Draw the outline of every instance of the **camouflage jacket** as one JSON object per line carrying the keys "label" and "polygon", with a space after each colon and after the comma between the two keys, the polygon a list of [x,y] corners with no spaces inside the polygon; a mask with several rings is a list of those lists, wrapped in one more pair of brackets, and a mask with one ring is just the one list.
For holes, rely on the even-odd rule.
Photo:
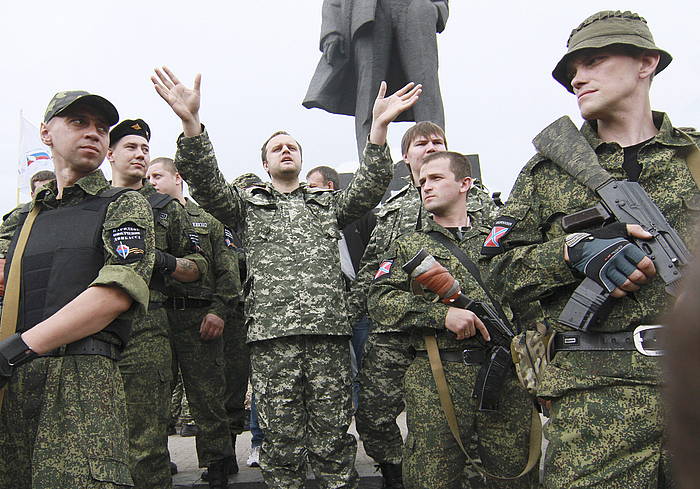
{"label": "camouflage jacket", "polygon": [[435,335],[440,349],[456,350],[483,345],[480,339],[473,337],[458,341],[454,334],[445,328],[445,318],[449,307],[441,302],[435,293],[425,290],[405,273],[401,267],[409,261],[422,249],[427,251],[457,279],[464,294],[473,299],[486,302],[490,302],[486,294],[476,280],[450,251],[427,234],[430,230],[440,232],[460,247],[474,263],[478,263],[479,252],[484,239],[490,228],[479,226],[477,219],[472,219],[472,226],[459,242],[452,233],[429,218],[422,218],[422,230],[410,232],[399,237],[391,244],[389,252],[385,254],[381,263],[382,269],[375,274],[368,291],[367,307],[372,320],[381,328],[393,331],[407,331],[411,333],[411,342],[416,350],[426,350],[423,338],[426,335]]}
{"label": "camouflage jacket", "polygon": [[[197,266],[202,275],[207,274],[208,263],[196,241],[196,234],[182,205],[176,200],[172,200],[155,217],[155,244],[157,249],[171,254],[177,257],[192,260]],[[143,187],[137,191],[146,198],[157,192],[155,188],[149,183],[145,183]],[[150,289],[151,302],[163,302],[168,297],[160,291]]]}
{"label": "camouflage jacket", "polygon": [[241,189],[227,183],[217,166],[213,148],[206,132],[191,138],[179,137],[176,163],[198,202],[224,224],[236,228],[241,225],[246,253],[247,275],[244,288],[248,342],[292,335],[314,334],[335,335],[351,335],[351,330],[347,315],[344,280],[341,270],[338,243],[341,229],[373,208],[380,200],[392,176],[392,162],[387,146],[367,145],[363,162],[349,186],[343,191],[311,189],[303,185],[289,193],[280,193],[269,183]]}
{"label": "camouflage jacket", "polygon": [[184,283],[169,278],[166,280],[168,296],[173,297],[184,297],[211,300],[212,304],[207,311],[225,320],[228,309],[234,307],[241,289],[241,285],[238,267],[238,255],[233,248],[233,244],[225,234],[223,225],[191,200],[186,199],[185,210],[196,235],[198,244],[205,256],[210,258],[208,270],[196,282]]}
{"label": "camouflage jacket", "polygon": [[[516,311],[527,310],[523,326],[531,326],[541,320],[559,330],[566,329],[556,321],[567,301],[583,278],[563,261],[564,232],[560,223],[562,216],[593,206],[599,201],[596,195],[555,164],[538,154],[529,161],[518,177],[509,200],[501,213],[504,219],[490,237],[491,248],[501,252],[490,259],[490,276],[493,291],[501,295]],[[694,243],[694,223],[700,212],[700,196],[684,158],[694,145],[676,129],[665,114],[654,112],[654,122],[661,131],[640,149],[638,159],[643,168],[638,181],[692,251]],[[542,391],[542,395],[557,395],[567,389],[619,382],[640,382],[655,383],[659,382],[658,360],[630,352],[559,352],[547,372]],[[629,331],[642,324],[657,324],[660,316],[670,304],[670,297],[664,290],[664,283],[658,277],[638,291],[621,299],[613,299],[612,309],[606,319],[594,327],[594,331],[614,332]],[[622,167],[623,149],[618,143],[606,143],[599,139],[594,125],[586,122],[580,130],[598,155],[601,166],[615,178],[622,180],[628,178]],[[691,137],[700,138],[700,134],[691,132]]]}
{"label": "camouflage jacket", "polygon": [[[133,298],[132,308],[120,317],[131,319],[143,317],[149,304],[148,282],[151,276],[154,260],[154,228],[152,215],[148,202],[136,192],[125,192],[108,206],[103,224],[102,237],[106,263],[90,286],[117,286]],[[62,199],[57,199],[57,189],[56,182],[52,181],[39,191],[32,202],[32,206],[38,205],[44,208],[54,208],[74,205],[111,187],[100,170],[96,171],[78,180],[73,186],[63,188]],[[122,226],[135,226],[141,230],[144,248],[144,255],[138,254],[124,259],[119,255],[112,239],[113,232],[118,232]],[[18,211],[9,215],[0,228],[0,247],[5,253],[18,226],[21,215]]]}
{"label": "camouflage jacket", "polygon": [[[392,242],[400,235],[415,230],[421,214],[422,207],[418,190],[410,181],[410,177],[406,177],[408,184],[392,196],[379,208],[376,214],[376,224],[360,263],[360,269],[352,285],[349,301],[349,306],[352,320],[356,321],[368,313],[366,303],[368,289],[377,270],[381,259],[388,250]],[[470,216],[482,223],[489,223],[496,217],[497,209],[484,187],[479,182],[470,189],[467,205]],[[372,327],[372,332],[398,332],[397,328],[374,323]]]}

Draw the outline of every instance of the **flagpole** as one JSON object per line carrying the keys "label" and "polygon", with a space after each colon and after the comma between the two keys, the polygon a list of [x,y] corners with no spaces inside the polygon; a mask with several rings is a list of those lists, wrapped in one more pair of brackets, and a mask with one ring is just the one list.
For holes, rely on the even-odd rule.
{"label": "flagpole", "polygon": [[[23,115],[23,111],[24,110],[20,109],[19,114],[19,127],[18,150],[18,157],[21,157],[22,153],[22,129]],[[18,170],[17,175],[16,186],[17,184],[16,193],[16,206],[18,206],[20,202],[19,203],[20,197],[20,173]]]}

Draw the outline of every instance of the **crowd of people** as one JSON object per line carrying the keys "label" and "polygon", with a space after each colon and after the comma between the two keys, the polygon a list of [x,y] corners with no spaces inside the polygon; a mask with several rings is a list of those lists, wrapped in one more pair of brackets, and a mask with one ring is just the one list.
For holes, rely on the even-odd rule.
{"label": "crowd of people", "polygon": [[[359,487],[355,461],[358,440],[347,431],[353,418],[366,452],[378,465],[385,488],[675,488],[664,428],[659,319],[671,303],[677,277],[669,283],[648,245],[662,238],[656,230],[624,219],[600,204],[602,183],[633,181],[683,241],[669,268],[688,262],[682,247],[693,249],[698,201],[700,131],[674,127],[665,113],[651,111],[649,91],[654,76],[670,65],[671,55],[656,46],[645,20],[632,12],[603,11],[590,16],[571,32],[566,52],[553,69],[553,78],[576,97],[584,125],[572,133],[560,119],[536,137],[537,154],[524,166],[504,207],[494,202],[463,154],[448,149],[444,129],[430,120],[416,123],[404,133],[400,153],[409,173],[403,188],[384,197],[395,170],[386,139],[391,123],[420,102],[422,85],[411,83],[389,95],[385,81],[379,87],[359,168],[344,189],[332,167],[314,167],[301,182],[302,146],[289,132],[276,131],[261,146],[261,162],[270,182],[245,174],[229,182],[219,169],[213,146],[198,114],[202,100],[199,74],[190,88],[164,66],[151,78],[156,91],[183,124],[174,157],[150,158],[150,127],[144,119],[121,119],[108,99],[83,91],[58,92],[49,102],[39,133],[51,150],[56,174],[38,173],[32,180],[33,200],[8,213],[0,229],[4,292],[0,338],[0,488],[172,488],[168,443],[172,391],[180,378],[196,427],[197,458],[211,488],[227,488],[229,475],[237,473],[236,438],[244,429],[244,399],[249,377],[252,385],[260,467],[268,488],[304,488],[309,466],[322,488]],[[532,369],[515,368],[510,345],[526,345]],[[543,431],[548,443],[540,482],[540,411],[549,418]],[[561,320],[567,310],[584,305],[585,327]],[[585,214],[572,229],[564,219],[595,206],[597,220]],[[405,409],[408,432],[405,440],[395,420]],[[111,183],[98,168],[106,157],[112,169]],[[186,181],[196,203],[182,193]]]}

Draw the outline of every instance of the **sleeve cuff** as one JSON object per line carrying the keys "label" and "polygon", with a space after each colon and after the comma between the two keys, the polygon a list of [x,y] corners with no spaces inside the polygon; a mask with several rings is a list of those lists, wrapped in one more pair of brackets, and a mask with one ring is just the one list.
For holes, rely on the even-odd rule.
{"label": "sleeve cuff", "polygon": [[183,257],[184,258],[190,260],[194,262],[198,268],[200,273],[200,279],[204,277],[208,273],[209,267],[208,261],[202,255],[198,254],[191,254]]}
{"label": "sleeve cuff", "polygon": [[426,326],[438,330],[445,330],[445,319],[450,306],[440,303],[433,303],[427,312],[428,320]]}
{"label": "sleeve cuff", "polygon": [[563,249],[565,241],[565,235],[551,240],[538,246],[538,252],[540,253],[541,261],[548,264],[547,269],[550,279],[554,284],[563,285],[579,282],[582,280],[574,275],[574,270],[564,261],[563,254]]}
{"label": "sleeve cuff", "polygon": [[364,157],[364,161],[370,160],[373,161],[377,160],[379,158],[385,158],[389,159],[391,158],[388,144],[379,145],[372,143],[368,140],[365,146],[363,153]]}
{"label": "sleeve cuff", "polygon": [[200,154],[204,148],[211,146],[211,144],[205,126],[201,124],[202,131],[198,136],[186,137],[182,132],[177,139],[177,149],[181,152],[183,157],[196,156]]}
{"label": "sleeve cuff", "polygon": [[148,285],[139,274],[130,268],[120,265],[105,265],[100,271],[97,278],[89,286],[101,286],[116,287],[121,289],[129,295],[134,301],[131,311],[137,310],[141,313],[146,313],[149,302],[149,290]]}

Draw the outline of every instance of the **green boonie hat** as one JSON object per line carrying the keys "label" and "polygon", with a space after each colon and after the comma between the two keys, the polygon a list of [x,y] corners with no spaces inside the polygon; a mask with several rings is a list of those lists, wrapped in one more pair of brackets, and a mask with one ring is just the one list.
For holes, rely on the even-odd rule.
{"label": "green boonie hat", "polygon": [[567,64],[573,54],[585,49],[601,48],[613,45],[629,45],[644,49],[655,50],[660,54],[660,60],[655,73],[660,72],[670,64],[672,57],[669,53],[657,47],[645,19],[638,14],[627,11],[601,11],[584,20],[580,25],[571,32],[567,44],[567,52],[558,63],[552,72],[552,76],[572,94],[571,80],[567,73]]}
{"label": "green boonie hat", "polygon": [[64,110],[79,100],[99,110],[106,116],[106,120],[111,127],[119,121],[118,112],[114,105],[106,99],[98,95],[90,94],[88,91],[74,90],[72,91],[64,91],[56,93],[49,103],[45,112],[44,119],[44,123],[48,122],[54,117],[60,114]]}

